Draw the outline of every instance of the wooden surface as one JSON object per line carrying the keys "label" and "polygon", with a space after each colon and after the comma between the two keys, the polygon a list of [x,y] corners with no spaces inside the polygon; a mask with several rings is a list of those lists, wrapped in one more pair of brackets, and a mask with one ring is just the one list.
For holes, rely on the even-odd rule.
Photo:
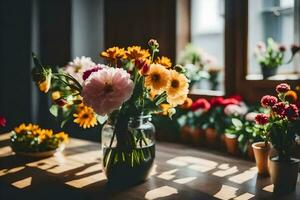
{"label": "wooden surface", "polygon": [[126,200],[137,199],[226,199],[236,199],[240,200],[253,199],[300,199],[300,183],[298,180],[297,189],[299,191],[286,197],[277,198],[272,195],[272,187],[269,178],[257,177],[256,170],[254,162],[237,159],[218,152],[194,149],[183,145],[164,143],[157,143],[157,156],[152,175],[149,180],[139,185],[124,189],[111,188],[107,186],[105,176],[101,168],[100,149],[100,144],[76,139],[72,139],[63,153],[58,153],[53,157],[45,159],[30,159],[14,155],[9,146],[9,134],[0,135],[0,200],[29,199],[49,200],[68,199],[82,199],[86,200],[95,199],[122,199]]}

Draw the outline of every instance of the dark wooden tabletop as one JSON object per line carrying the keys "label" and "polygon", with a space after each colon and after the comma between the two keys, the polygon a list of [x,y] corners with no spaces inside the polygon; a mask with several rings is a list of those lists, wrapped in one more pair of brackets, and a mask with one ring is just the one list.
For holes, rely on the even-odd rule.
{"label": "dark wooden tabletop", "polygon": [[257,199],[300,199],[300,182],[297,183],[297,192],[284,197],[275,197],[272,193],[273,188],[268,177],[259,177],[256,172],[255,163],[237,158],[231,157],[224,153],[216,152],[205,149],[200,150],[183,145],[159,142],[157,145],[157,155],[154,168],[149,179],[145,182],[139,185],[121,189],[112,188],[107,185],[106,178],[102,170],[100,157],[101,155],[99,143],[76,139],[72,139],[63,153],[58,153],[52,157],[44,159],[33,159],[16,156],[11,150],[9,143],[9,134],[0,135],[0,200],[33,200],[37,199],[41,200],[78,199],[90,200],[115,199],[129,200],[136,199],[202,199],[206,200],[213,199],[234,199],[238,200]]}

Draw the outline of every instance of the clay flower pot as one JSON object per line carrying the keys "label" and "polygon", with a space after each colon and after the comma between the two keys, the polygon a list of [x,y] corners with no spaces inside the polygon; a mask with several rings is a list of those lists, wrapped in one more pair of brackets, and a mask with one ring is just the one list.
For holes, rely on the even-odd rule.
{"label": "clay flower pot", "polygon": [[247,150],[247,155],[250,160],[253,161],[255,160],[254,153],[252,146],[251,142],[250,144],[249,142]]}
{"label": "clay flower pot", "polygon": [[300,160],[296,159],[292,159],[289,161],[280,161],[279,162],[278,157],[275,157],[270,159],[269,166],[270,174],[272,182],[274,185],[274,193],[279,194],[287,194],[294,191],[296,187],[297,180]]}
{"label": "clay flower pot", "polygon": [[225,142],[226,148],[228,153],[233,155],[237,155],[239,154],[239,150],[238,145],[237,135],[231,134],[227,134],[229,133],[225,134]]}
{"label": "clay flower pot", "polygon": [[197,127],[193,128],[191,130],[191,143],[194,145],[201,146],[199,145],[203,144],[204,139],[205,135],[204,130],[201,129]]}
{"label": "clay flower pot", "polygon": [[269,142],[266,147],[265,142],[255,142],[257,143],[253,143],[252,146],[254,152],[254,156],[256,161],[256,163],[258,170],[258,174],[263,175],[269,175],[268,163],[270,147],[270,146]]}
{"label": "clay flower pot", "polygon": [[191,140],[191,133],[192,131],[190,126],[186,125],[182,127],[180,131],[181,137],[181,141],[185,143],[189,143]]}
{"label": "clay flower pot", "polygon": [[212,147],[216,147],[217,143],[217,140],[218,136],[215,129],[211,128],[207,128],[205,131],[206,142],[208,146]]}

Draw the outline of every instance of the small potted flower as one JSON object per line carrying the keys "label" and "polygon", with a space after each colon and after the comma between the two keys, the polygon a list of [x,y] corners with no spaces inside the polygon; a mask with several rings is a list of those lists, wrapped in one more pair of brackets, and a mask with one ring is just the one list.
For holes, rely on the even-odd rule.
{"label": "small potted flower", "polygon": [[284,57],[286,52],[286,48],[284,45],[280,45],[273,40],[272,38],[268,38],[267,45],[263,42],[259,42],[256,47],[255,50],[255,57],[256,57],[259,64],[260,64],[263,76],[264,80],[265,79],[276,74],[277,72],[278,67],[284,64],[288,64],[292,61],[294,56],[300,49],[299,45],[292,45],[290,49],[291,51],[291,58],[286,62],[284,62]]}
{"label": "small potted flower", "polygon": [[225,129],[225,145],[228,153],[232,154],[233,155],[239,155],[238,138],[240,133],[243,126],[243,123],[238,119],[242,119],[245,114],[246,114],[248,109],[245,103],[241,102],[239,103],[241,104],[232,104],[228,105],[224,108],[224,112],[227,117],[231,118],[231,120],[232,124],[230,128]]}
{"label": "small potted flower", "polygon": [[37,125],[31,124],[25,125],[27,124],[22,124],[17,127],[11,132],[11,140],[12,148],[16,154],[33,157],[47,157],[51,156],[55,153],[64,149],[65,145],[64,145],[68,140],[68,136],[66,133],[62,132],[57,133],[53,133],[53,130],[49,129],[42,129]]}
{"label": "small potted flower", "polygon": [[241,100],[240,97],[235,96],[229,98],[217,97],[210,99],[210,108],[207,112],[203,114],[204,119],[205,119],[203,123],[202,128],[205,129],[206,137],[206,141],[208,145],[212,147],[216,147],[220,142],[221,146],[221,147],[225,147],[224,141],[225,139],[224,132],[226,128],[230,125],[231,121],[230,117],[227,116],[224,112],[224,108],[229,105],[234,104],[239,104]]}
{"label": "small potted flower", "polygon": [[181,137],[184,142],[193,143],[191,144],[199,145],[204,143],[205,133],[203,129],[202,130],[202,125],[204,120],[203,115],[209,109],[210,105],[208,101],[206,99],[200,98],[194,102],[188,107],[188,111],[184,113],[182,113],[180,117],[177,120],[181,127]]}
{"label": "small potted flower", "polygon": [[291,192],[295,190],[298,174],[300,161],[296,159],[292,158],[293,149],[295,145],[295,140],[296,134],[299,134],[299,126],[300,124],[299,111],[297,107],[294,103],[294,99],[290,99],[286,96],[290,90],[290,86],[285,83],[280,83],[276,88],[278,98],[268,95],[263,97],[261,101],[263,106],[265,106],[269,111],[267,115],[265,114],[258,115],[257,121],[262,130],[272,144],[275,150],[276,150],[277,156],[271,157],[269,164],[271,179],[274,185],[274,192],[279,194],[283,194]]}

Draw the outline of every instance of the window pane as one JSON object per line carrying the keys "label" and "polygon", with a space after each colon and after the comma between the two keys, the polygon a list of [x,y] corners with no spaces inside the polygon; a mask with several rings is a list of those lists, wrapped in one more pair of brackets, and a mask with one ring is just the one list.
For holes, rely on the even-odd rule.
{"label": "window pane", "polygon": [[211,74],[213,70],[217,71],[221,70],[218,76],[217,80],[219,84],[214,89],[212,86],[212,82],[204,78],[194,86],[194,88],[201,89],[224,90],[223,81],[224,83],[224,72],[223,68],[224,64],[224,52],[223,48],[224,40],[224,0],[191,0],[191,36],[192,34],[191,43],[192,47],[202,54],[204,58],[210,60],[208,64],[203,67],[204,71],[210,70]]}
{"label": "window pane", "polygon": [[[277,42],[284,45],[287,49],[284,60],[287,61],[290,57],[290,52],[289,50],[290,46],[294,41],[294,0],[252,0],[248,2],[249,6],[248,21],[249,19],[248,26],[248,74],[261,74],[260,66],[257,61],[254,55],[254,50],[258,42],[262,41],[266,43],[268,38],[273,38]],[[278,73],[284,74],[289,73],[295,73],[295,65],[293,62],[289,64],[285,64],[278,68]]]}

